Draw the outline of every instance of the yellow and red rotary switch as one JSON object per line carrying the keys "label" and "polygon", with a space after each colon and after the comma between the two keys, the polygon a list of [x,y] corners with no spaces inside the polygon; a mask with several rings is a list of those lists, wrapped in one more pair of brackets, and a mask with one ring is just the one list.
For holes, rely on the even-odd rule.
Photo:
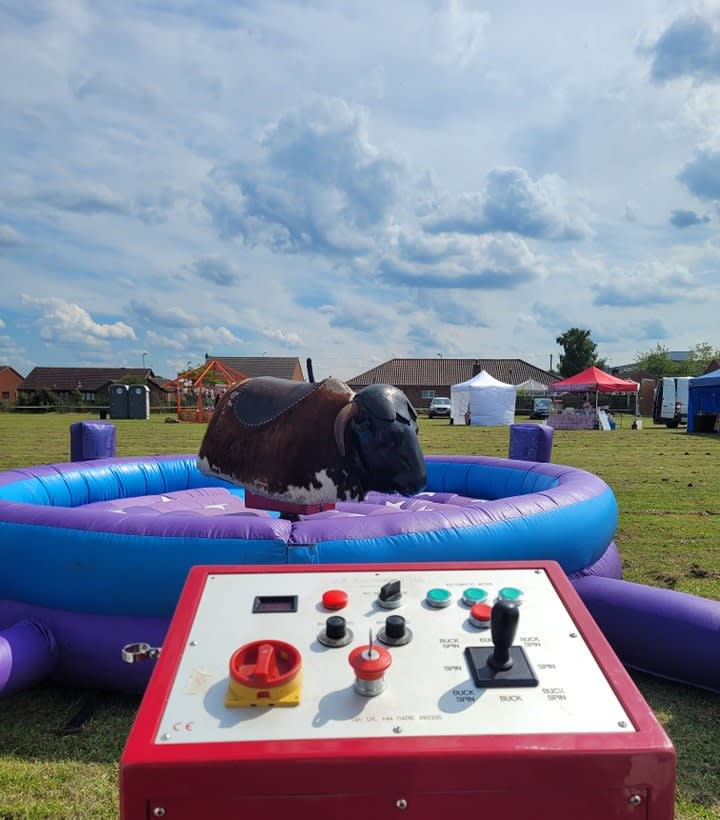
{"label": "yellow and red rotary switch", "polygon": [[378,644],[374,644],[371,631],[369,638],[369,644],[358,646],[349,653],[348,660],[355,673],[354,689],[358,694],[368,697],[373,697],[382,693],[385,688],[385,673],[392,663],[392,657],[388,650]]}
{"label": "yellow and red rotary switch", "polygon": [[470,625],[478,629],[488,629],[491,625],[492,607],[489,603],[479,602],[481,603],[476,603],[471,607],[468,619]]}
{"label": "yellow and red rotary switch", "polygon": [[225,707],[253,707],[294,706],[299,705],[302,675],[302,658],[299,651],[292,645],[279,640],[270,639],[253,641],[240,647],[232,655],[229,664],[229,683],[225,698]]}
{"label": "yellow and red rotary switch", "polygon": [[334,611],[342,609],[348,604],[348,595],[345,591],[338,589],[329,589],[322,593],[322,604],[325,609]]}

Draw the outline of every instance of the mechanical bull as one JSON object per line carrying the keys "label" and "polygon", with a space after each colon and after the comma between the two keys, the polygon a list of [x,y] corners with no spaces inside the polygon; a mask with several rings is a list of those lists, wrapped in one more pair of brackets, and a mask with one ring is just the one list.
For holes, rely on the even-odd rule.
{"label": "mechanical bull", "polygon": [[387,385],[371,385],[355,393],[348,385],[334,378],[308,383],[263,376],[245,380],[230,387],[217,404],[199,451],[198,466],[203,473],[220,477],[259,495],[292,504],[307,505],[330,503],[340,500],[362,500],[369,489],[410,495],[419,492],[426,484],[425,463],[418,439],[417,414],[407,398],[398,388]]}

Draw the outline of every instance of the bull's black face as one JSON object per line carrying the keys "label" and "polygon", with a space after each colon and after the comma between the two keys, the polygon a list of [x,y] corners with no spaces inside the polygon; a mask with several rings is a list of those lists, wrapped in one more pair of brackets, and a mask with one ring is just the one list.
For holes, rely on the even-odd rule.
{"label": "bull's black face", "polygon": [[357,415],[349,424],[356,448],[356,459],[366,475],[365,480],[368,489],[385,492],[396,492],[406,495],[414,494],[424,489],[427,479],[424,457],[418,439],[417,414],[406,396],[398,389],[388,385],[373,385],[359,391],[354,398],[358,409]]}

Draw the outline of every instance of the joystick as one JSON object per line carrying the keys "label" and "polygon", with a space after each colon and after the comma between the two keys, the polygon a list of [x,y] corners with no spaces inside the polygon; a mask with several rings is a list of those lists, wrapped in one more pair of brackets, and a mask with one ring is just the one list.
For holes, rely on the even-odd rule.
{"label": "joystick", "polygon": [[464,653],[475,686],[479,688],[518,687],[533,687],[538,685],[538,681],[522,646],[513,646],[519,619],[519,611],[516,605],[504,599],[500,599],[493,605],[490,620],[490,624],[493,646],[467,647]]}
{"label": "joystick", "polygon": [[494,650],[486,662],[494,669],[499,670],[508,670],[513,666],[514,660],[509,652],[516,634],[519,614],[516,606],[501,599],[492,607],[491,620],[491,634]]}

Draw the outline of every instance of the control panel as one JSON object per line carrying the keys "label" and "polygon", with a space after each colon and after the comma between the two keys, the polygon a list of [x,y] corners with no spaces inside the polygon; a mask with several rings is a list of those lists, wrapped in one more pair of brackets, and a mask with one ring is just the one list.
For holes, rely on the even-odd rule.
{"label": "control panel", "polygon": [[[328,793],[350,797],[362,781],[347,782],[349,763],[372,778],[354,799],[367,807],[389,785],[388,804],[427,818],[436,795],[450,790],[455,800],[477,799],[478,790],[495,794],[501,806],[513,805],[503,788],[528,789],[528,768],[512,773],[513,766],[537,762],[536,796],[526,793],[527,805],[538,817],[538,796],[557,780],[548,806],[574,790],[564,779],[572,770],[571,759],[584,756],[586,764],[604,754],[622,762],[613,790],[608,791],[607,765],[597,765],[598,786],[604,794],[601,817],[671,817],[675,751],[588,615],[561,570],[551,562],[507,564],[427,565],[387,567],[233,568],[194,568],[190,577],[121,763],[124,815],[134,800],[165,812],[188,787],[193,759],[201,782],[208,778],[212,759],[230,780],[206,795],[204,809],[226,798],[251,809],[253,795],[270,801],[303,794],[292,816],[307,804],[309,816],[323,806]],[[173,793],[152,797],[152,790],[181,763]],[[185,795],[197,817],[198,784]],[[594,817],[593,800],[582,800],[584,817]],[[152,770],[156,785],[144,787],[136,791]],[[259,759],[265,759],[264,777],[254,777]],[[631,784],[626,779],[652,769],[656,771]],[[451,776],[437,776],[455,758]],[[238,776],[243,776],[243,794],[235,794]],[[637,754],[645,765],[626,768]],[[617,801],[617,814],[609,813],[607,800]],[[260,784],[273,768],[272,786]],[[588,773],[581,775],[588,795]],[[463,781],[457,773],[469,766]]]}

